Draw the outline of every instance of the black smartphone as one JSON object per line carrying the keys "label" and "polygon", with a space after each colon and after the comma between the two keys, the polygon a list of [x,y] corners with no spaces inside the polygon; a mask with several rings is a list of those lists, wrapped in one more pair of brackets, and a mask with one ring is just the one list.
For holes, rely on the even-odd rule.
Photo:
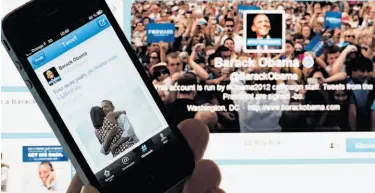
{"label": "black smartphone", "polygon": [[[187,142],[179,131],[176,125],[172,125],[164,105],[120,27],[104,0],[33,0],[6,15],[2,21],[2,42],[59,141],[64,148],[84,184],[93,186],[103,193],[134,193],[147,192],[160,193],[180,187],[183,182],[192,172],[195,166],[194,155]],[[54,187],[45,187],[50,190]]]}

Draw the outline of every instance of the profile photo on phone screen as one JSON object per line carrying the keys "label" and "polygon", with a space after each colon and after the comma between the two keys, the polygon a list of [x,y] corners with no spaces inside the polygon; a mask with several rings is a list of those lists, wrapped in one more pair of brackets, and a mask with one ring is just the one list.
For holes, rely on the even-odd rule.
{"label": "profile photo on phone screen", "polygon": [[244,12],[244,51],[247,53],[283,53],[285,50],[285,19],[283,10],[271,10],[273,11],[265,10],[248,10]]}
{"label": "profile photo on phone screen", "polygon": [[53,67],[44,72],[44,77],[45,77],[47,81],[50,86],[54,85],[60,81],[61,81],[61,78],[55,67]]}

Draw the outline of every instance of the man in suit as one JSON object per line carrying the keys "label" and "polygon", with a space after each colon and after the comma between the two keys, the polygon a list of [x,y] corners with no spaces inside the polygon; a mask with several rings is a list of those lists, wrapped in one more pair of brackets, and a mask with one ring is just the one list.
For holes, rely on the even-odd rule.
{"label": "man in suit", "polygon": [[[271,25],[270,20],[267,15],[263,14],[259,14],[254,17],[251,28],[251,32],[252,31],[254,35],[255,33],[254,37],[250,37],[250,38],[261,39],[271,39],[271,37],[269,34],[269,33],[271,29]],[[268,50],[275,50],[280,49],[283,47],[281,46],[272,46],[262,45],[259,45],[255,46],[250,46],[249,49]]]}
{"label": "man in suit", "polygon": [[56,75],[55,74],[52,70],[47,70],[45,73],[45,78],[46,76],[49,85],[51,86],[55,84],[61,80],[60,76]]}

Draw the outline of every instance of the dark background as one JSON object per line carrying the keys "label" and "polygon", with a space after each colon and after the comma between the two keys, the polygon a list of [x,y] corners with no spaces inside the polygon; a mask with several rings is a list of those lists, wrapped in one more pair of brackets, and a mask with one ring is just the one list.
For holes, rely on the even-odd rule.
{"label": "dark background", "polygon": [[[272,37],[270,38],[283,38],[282,35],[282,28],[283,18],[281,13],[275,13],[271,14],[266,14],[270,20],[271,28],[269,35]],[[247,22],[247,26],[243,26],[247,28],[246,40],[248,38],[256,38],[256,34],[251,29],[255,15],[256,16],[260,14],[247,14],[246,16]]]}
{"label": "dark background", "polygon": [[47,76],[46,72],[48,71],[52,71],[54,75],[56,78],[60,76],[55,67],[53,67],[43,73],[45,78],[46,78],[47,81],[51,81],[47,78]]}

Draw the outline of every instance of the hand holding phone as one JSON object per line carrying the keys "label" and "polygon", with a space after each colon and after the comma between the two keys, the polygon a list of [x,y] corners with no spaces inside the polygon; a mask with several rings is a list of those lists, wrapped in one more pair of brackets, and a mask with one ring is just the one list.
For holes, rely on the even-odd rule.
{"label": "hand holding phone", "polygon": [[[218,188],[220,177],[220,172],[218,166],[213,162],[209,160],[201,160],[204,154],[208,140],[209,131],[208,131],[206,126],[201,122],[197,120],[193,119],[189,119],[182,123],[179,127],[181,132],[188,142],[193,149],[197,164],[197,166],[190,179],[186,183],[185,190],[179,192],[191,193],[200,192],[205,192],[205,190],[210,190],[214,189],[218,192],[225,192]],[[67,192],[74,193],[99,193],[94,187],[87,186],[84,188],[82,182],[77,174],[75,174],[71,182]],[[175,193],[173,192],[166,192],[169,193]]]}

